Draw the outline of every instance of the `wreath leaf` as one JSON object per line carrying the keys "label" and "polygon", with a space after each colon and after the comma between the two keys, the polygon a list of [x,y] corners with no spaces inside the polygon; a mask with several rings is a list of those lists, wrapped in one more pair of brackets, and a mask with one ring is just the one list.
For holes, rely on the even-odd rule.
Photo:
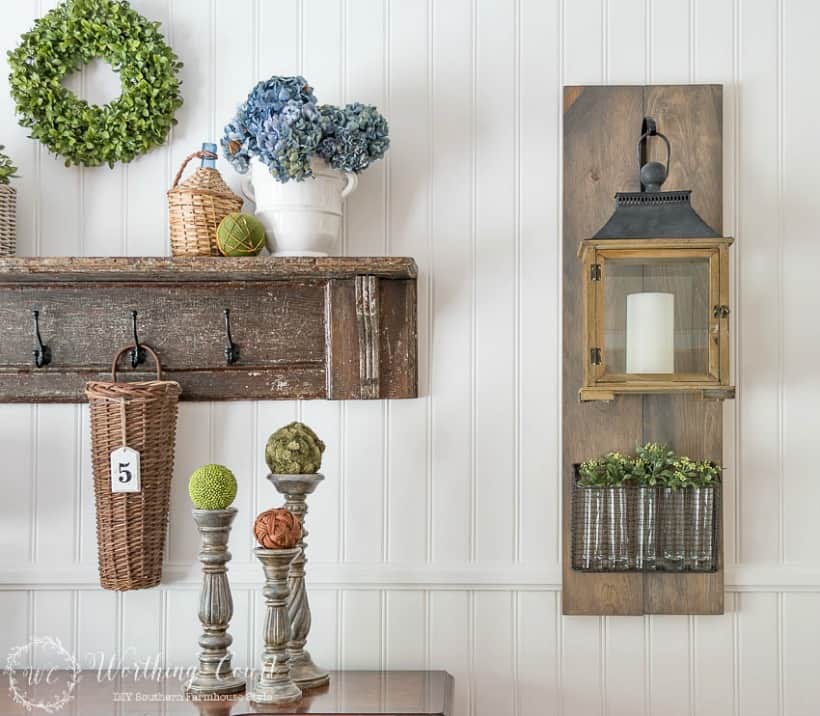
{"label": "wreath leaf", "polygon": [[[65,159],[65,165],[94,166],[127,162],[163,143],[175,121],[174,114],[182,104],[181,81],[177,76],[182,64],[159,32],[160,24],[142,17],[124,0],[67,0],[36,21],[32,30],[22,35],[20,45],[9,53],[11,95],[15,101],[20,125],[31,129],[31,136]],[[122,90],[120,97],[103,106],[91,105],[78,97],[62,85],[63,79],[99,56],[120,74]]]}

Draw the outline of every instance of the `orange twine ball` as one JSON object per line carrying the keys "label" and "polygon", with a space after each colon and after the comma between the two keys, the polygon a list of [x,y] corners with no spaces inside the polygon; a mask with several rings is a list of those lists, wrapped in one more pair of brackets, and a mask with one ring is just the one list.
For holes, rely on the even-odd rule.
{"label": "orange twine ball", "polygon": [[287,549],[295,547],[302,537],[302,527],[298,518],[286,508],[274,508],[261,513],[257,517],[254,524],[254,534],[259,545],[266,549]]}

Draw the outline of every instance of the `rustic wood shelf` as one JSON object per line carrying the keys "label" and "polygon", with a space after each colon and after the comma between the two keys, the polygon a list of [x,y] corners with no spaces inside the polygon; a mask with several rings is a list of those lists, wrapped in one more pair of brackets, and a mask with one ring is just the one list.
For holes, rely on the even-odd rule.
{"label": "rustic wood shelf", "polygon": [[[164,258],[160,257],[72,258],[0,258],[0,402],[82,402],[85,381],[106,379],[114,352],[133,342],[130,313],[136,310],[139,340],[159,351],[166,377],[180,382],[186,400],[287,399],[303,398],[352,399],[405,398],[417,397],[416,264],[412,258],[372,257]],[[49,365],[37,369],[32,358],[35,345],[32,310],[38,310],[41,334],[53,357]],[[239,346],[239,361],[230,366],[225,359],[224,309],[229,309],[233,341]],[[149,379],[152,366],[144,364],[135,371],[125,370],[125,380]]]}

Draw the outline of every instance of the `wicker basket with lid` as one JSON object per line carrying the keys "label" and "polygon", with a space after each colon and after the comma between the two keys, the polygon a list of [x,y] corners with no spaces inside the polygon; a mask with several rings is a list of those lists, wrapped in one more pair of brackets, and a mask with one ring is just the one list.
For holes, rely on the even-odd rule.
{"label": "wicker basket with lid", "polygon": [[[231,190],[215,167],[216,145],[206,144],[203,149],[186,157],[176,176],[172,187],[168,192],[170,236],[172,255],[177,256],[220,256],[215,235],[220,222],[227,214],[241,210],[244,200]],[[180,183],[183,172],[190,161],[196,157],[204,160],[203,165],[184,181]]]}

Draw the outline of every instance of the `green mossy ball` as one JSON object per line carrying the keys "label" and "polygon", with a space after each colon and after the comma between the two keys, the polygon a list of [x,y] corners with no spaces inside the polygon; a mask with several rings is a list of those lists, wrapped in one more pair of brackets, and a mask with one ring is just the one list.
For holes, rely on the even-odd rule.
{"label": "green mossy ball", "polygon": [[266,232],[261,222],[254,217],[240,212],[227,214],[220,223],[217,230],[217,244],[220,252],[225,256],[233,257],[250,256],[255,256],[262,250],[266,243]]}
{"label": "green mossy ball", "polygon": [[266,461],[272,473],[277,474],[315,474],[321,467],[322,454],[325,449],[325,445],[311,428],[300,422],[292,422],[273,433],[268,440],[265,453]]}
{"label": "green mossy ball", "polygon": [[237,484],[235,476],[226,466],[211,464],[200,467],[190,477],[188,489],[190,498],[196,508],[206,510],[214,510],[225,509],[233,503],[237,492]]}

